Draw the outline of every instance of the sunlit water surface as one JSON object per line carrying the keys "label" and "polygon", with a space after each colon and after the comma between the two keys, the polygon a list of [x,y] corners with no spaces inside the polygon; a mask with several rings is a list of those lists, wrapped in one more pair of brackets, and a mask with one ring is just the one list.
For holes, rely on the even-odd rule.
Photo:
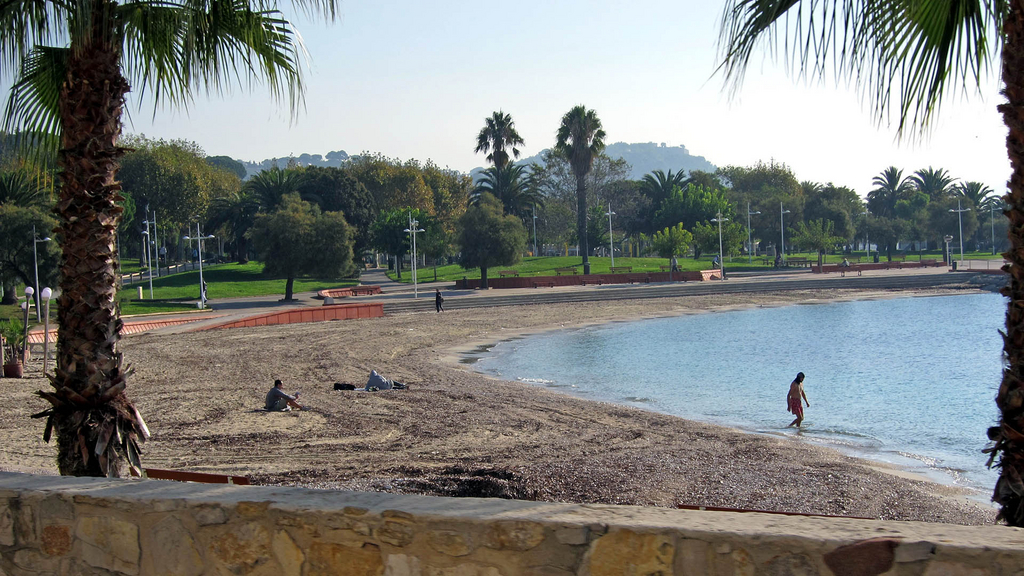
{"label": "sunlit water surface", "polygon": [[[985,467],[986,429],[997,420],[994,397],[1002,371],[1000,329],[1005,315],[1005,298],[995,294],[905,298],[752,309],[645,320],[561,331],[502,342],[476,358],[474,368],[488,374],[552,387],[583,397],[636,406],[681,417],[770,434],[795,434],[807,441],[833,446],[855,455],[892,463],[939,480],[987,490],[993,485],[997,474]],[[789,384],[799,370],[806,373],[805,389],[810,402],[801,431],[785,427],[792,419],[785,402]]]}

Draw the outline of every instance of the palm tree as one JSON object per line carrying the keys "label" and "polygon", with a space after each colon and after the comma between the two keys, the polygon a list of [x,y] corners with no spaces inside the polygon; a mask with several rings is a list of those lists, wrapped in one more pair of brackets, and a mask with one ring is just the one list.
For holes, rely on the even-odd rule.
{"label": "palm tree", "polygon": [[525,174],[526,166],[508,164],[503,168],[491,167],[485,170],[480,181],[471,193],[470,200],[471,205],[478,205],[484,193],[488,193],[494,196],[502,203],[505,213],[525,219],[532,216],[532,210],[535,205],[544,206],[543,196],[538,187],[534,186],[531,177]]}
{"label": "palm tree", "polygon": [[937,200],[947,195],[952,191],[955,179],[949,175],[945,169],[936,169],[930,167],[925,169],[921,169],[915,172],[909,179],[917,191],[927,194],[931,200]]}
{"label": "palm tree", "polygon": [[242,190],[225,197],[220,197],[212,199],[206,227],[209,231],[223,228],[233,245],[236,260],[244,265],[248,260],[247,233],[255,223],[255,218],[260,209],[260,204],[257,198],[251,191]]}
{"label": "palm tree", "polygon": [[601,123],[594,110],[588,110],[582,105],[577,105],[564,115],[557,133],[556,152],[566,158],[572,168],[576,181],[577,207],[577,231],[584,270],[584,274],[590,274],[589,251],[587,236],[587,214],[586,177],[592,168],[593,158],[603,150],[605,133],[602,129]]}
{"label": "palm tree", "polygon": [[[6,130],[45,135],[37,141],[59,149],[60,188],[56,211],[62,248],[56,372],[51,381],[54,390],[37,392],[53,406],[36,417],[46,417],[45,441],[56,428],[59,471],[69,475],[123,476],[125,466],[139,468],[139,444],[149,435],[142,418],[124,393],[128,374],[118,345],[122,326],[116,299],[116,230],[121,213],[117,169],[126,150],[119,145],[125,99],[132,85],[154,95],[157,103],[189,104],[196,90],[208,87],[219,90],[234,81],[249,87],[265,79],[273,96],[288,98],[293,111],[301,101],[301,41],[277,9],[275,0],[221,2],[144,0],[65,2],[50,0],[14,0],[0,5],[0,45],[7,69],[17,69],[6,111]],[[338,0],[294,0],[299,9],[333,20]]]}
{"label": "palm tree", "polygon": [[[298,193],[300,188],[305,181],[307,175],[302,170],[294,169],[282,169],[275,166],[269,169],[260,171],[244,184],[243,188],[258,204],[260,212],[272,212],[281,202],[285,195],[292,193]],[[307,196],[301,196],[301,200],[313,203],[319,203],[316,198],[311,198]]]}
{"label": "palm tree", "polygon": [[52,206],[49,188],[44,182],[41,175],[31,173],[28,169],[20,168],[0,173],[0,205],[8,203],[23,207],[48,207]]}
{"label": "palm tree", "polygon": [[873,215],[889,218],[894,217],[896,205],[899,201],[909,199],[914,189],[910,179],[902,177],[902,171],[891,165],[879,175],[873,178],[872,183],[875,187],[867,196],[867,208]]}
{"label": "palm tree", "polygon": [[486,159],[499,169],[503,168],[509,161],[509,156],[505,149],[511,148],[513,157],[518,158],[520,153],[515,145],[523,145],[524,141],[515,129],[511,116],[499,110],[492,113],[491,117],[485,119],[485,125],[478,134],[475,152],[490,152]]}
{"label": "palm tree", "polygon": [[669,170],[667,174],[661,170],[654,170],[652,173],[645,175],[641,181],[641,186],[640,191],[646,196],[652,200],[652,210],[655,211],[660,207],[663,202],[671,196],[674,188],[678,187],[682,189],[686,189],[686,173],[681,170],[673,174],[672,170]]}
{"label": "palm tree", "polygon": [[954,194],[970,201],[975,207],[983,207],[988,210],[988,203],[993,200],[998,200],[991,195],[995,193],[991,188],[980,182],[972,181],[968,181],[957,184],[953,188]]}
{"label": "palm tree", "polygon": [[[731,81],[740,81],[752,52],[761,39],[783,38],[800,72],[824,75],[830,62],[840,65],[840,74],[863,83],[879,118],[884,116],[891,106],[890,94],[897,94],[900,134],[908,127],[926,127],[948,91],[980,85],[981,78],[989,72],[993,55],[1000,55],[1006,102],[998,106],[1008,127],[1007,148],[1012,170],[1006,199],[1010,248],[1007,252],[1010,281],[1002,293],[1009,297],[1004,344],[1006,363],[996,400],[1001,423],[987,432],[993,444],[987,450],[1001,471],[992,498],[1001,506],[999,517],[1014,526],[1024,526],[1024,383],[1024,146],[1024,50],[1024,0],[965,0],[955,3],[904,2],[900,0],[821,1],[807,9],[815,14],[798,14],[790,20],[788,10],[794,6],[805,7],[803,2],[776,3],[759,0],[728,0],[722,23],[723,61],[720,68]],[[790,43],[789,32],[802,36]],[[809,20],[817,25],[802,26]]]}
{"label": "palm tree", "polygon": [[834,234],[834,221],[823,219],[819,219],[806,222],[798,222],[790,233],[791,243],[813,249],[818,253],[818,266],[821,267],[823,263],[823,257],[828,250],[833,249],[838,245],[845,242],[844,238]]}

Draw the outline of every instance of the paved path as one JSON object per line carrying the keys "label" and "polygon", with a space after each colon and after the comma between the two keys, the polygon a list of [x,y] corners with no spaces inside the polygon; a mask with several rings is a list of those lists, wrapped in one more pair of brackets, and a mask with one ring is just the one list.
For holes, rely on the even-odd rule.
{"label": "paved path", "polygon": [[[793,270],[734,273],[725,281],[656,283],[648,284],[609,284],[601,286],[569,286],[553,288],[529,288],[490,290],[455,290],[451,282],[425,282],[418,285],[418,298],[414,297],[414,286],[389,280],[384,269],[372,269],[362,272],[360,283],[364,285],[379,285],[383,289],[380,295],[338,299],[336,303],[359,302],[382,302],[386,314],[434,311],[433,294],[435,288],[442,290],[447,309],[607,300],[634,298],[651,298],[724,293],[843,288],[872,289],[887,289],[905,287],[926,287],[962,281],[971,276],[971,269],[996,269],[999,263],[983,261],[966,261],[962,272],[953,273],[943,267],[938,268],[866,271],[863,276],[841,277],[837,274],[815,274],[807,270]],[[182,333],[267,312],[324,305],[314,292],[295,293],[292,302],[282,302],[279,295],[215,300],[208,302],[211,312],[145,317],[148,322],[155,323],[163,319],[179,320],[176,325],[153,327],[159,333]],[[126,324],[143,318],[125,318]],[[195,322],[180,323],[181,319],[195,319]]]}

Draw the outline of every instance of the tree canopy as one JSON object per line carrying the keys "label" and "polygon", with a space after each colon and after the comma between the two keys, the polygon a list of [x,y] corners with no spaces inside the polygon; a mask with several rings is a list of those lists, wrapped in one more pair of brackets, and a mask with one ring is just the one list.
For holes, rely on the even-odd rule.
{"label": "tree canopy", "polygon": [[521,252],[526,244],[527,234],[522,222],[514,216],[504,214],[501,202],[489,193],[483,193],[475,205],[469,207],[459,221],[459,230],[458,243],[461,249],[459,263],[464,268],[481,268],[481,287],[487,288],[487,270],[491,267],[515,264],[520,258]]}

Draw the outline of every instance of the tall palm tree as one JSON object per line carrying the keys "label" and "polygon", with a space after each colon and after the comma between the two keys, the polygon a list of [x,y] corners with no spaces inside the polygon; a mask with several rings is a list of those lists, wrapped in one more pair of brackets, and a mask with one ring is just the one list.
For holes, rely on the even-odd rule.
{"label": "tall palm tree", "polygon": [[0,205],[8,203],[24,207],[51,207],[52,203],[49,189],[39,174],[34,174],[25,168],[20,168],[8,171],[0,172]]}
{"label": "tall palm tree", "polygon": [[587,236],[587,213],[586,178],[592,167],[594,157],[603,150],[605,133],[595,111],[586,109],[582,104],[574,107],[564,115],[557,133],[556,152],[566,158],[572,168],[576,181],[577,207],[577,231],[585,275],[590,273],[589,252]]}
{"label": "tall palm tree", "polygon": [[890,166],[877,176],[873,177],[872,184],[876,187],[867,194],[867,208],[873,215],[889,218],[894,217],[896,205],[899,201],[909,199],[914,189],[910,178],[904,178],[900,169]]}
{"label": "tall palm tree", "polygon": [[489,153],[486,159],[494,164],[497,169],[501,169],[509,162],[509,153],[505,150],[510,149],[514,158],[519,158],[520,152],[515,146],[524,144],[524,141],[515,129],[511,116],[499,110],[492,113],[491,117],[485,118],[485,125],[478,134],[475,152]]}
{"label": "tall palm tree", "polygon": [[[294,111],[301,98],[301,41],[276,8],[276,0],[182,0],[176,3],[159,0],[91,0],[76,2],[49,0],[13,0],[0,5],[0,50],[6,70],[17,69],[6,109],[6,129],[47,135],[49,145],[59,149],[60,191],[55,210],[62,249],[56,372],[51,381],[54,390],[38,392],[52,407],[36,416],[47,418],[44,440],[56,429],[59,469],[62,474],[118,476],[139,465],[139,445],[148,435],[144,421],[124,393],[128,371],[118,347],[122,326],[116,299],[116,230],[121,213],[117,170],[125,149],[119,146],[125,100],[133,85],[154,96],[157,103],[188,105],[197,89],[221,90],[235,81],[248,87],[265,80],[273,96],[288,98]],[[294,4],[312,15],[334,19],[338,0],[294,0]]]}
{"label": "tall palm tree", "polygon": [[[261,212],[272,212],[281,202],[285,195],[298,192],[306,179],[306,174],[303,170],[291,169],[282,169],[275,166],[269,169],[262,170],[244,184],[243,188],[258,205]],[[318,203],[318,199],[309,197],[309,195],[300,195],[303,201]]]}
{"label": "tall palm tree", "polygon": [[991,195],[995,193],[991,188],[980,182],[972,181],[968,181],[957,184],[952,188],[955,195],[971,201],[974,206],[988,208],[989,201],[997,199]]}
{"label": "tall palm tree", "polygon": [[500,169],[493,167],[486,169],[480,181],[471,193],[470,200],[471,205],[478,205],[485,192],[494,196],[502,203],[505,214],[514,215],[523,219],[532,216],[532,210],[535,205],[544,206],[543,196],[538,187],[534,186],[532,180],[529,175],[525,174],[526,166],[507,164],[504,168]]}
{"label": "tall palm tree", "polygon": [[[840,65],[839,75],[858,79],[872,97],[873,108],[880,118],[891,108],[890,94],[896,94],[900,134],[907,128],[927,126],[948,91],[980,85],[981,78],[989,71],[994,55],[1000,56],[1006,102],[998,106],[1008,127],[1007,148],[1012,170],[1006,200],[1010,249],[1006,252],[1010,280],[1003,293],[1009,297],[1004,343],[1005,367],[996,400],[1000,413],[1000,425],[989,429],[991,462],[996,460],[1001,473],[992,496],[1001,508],[998,516],[1014,526],[1024,526],[1024,279],[1024,27],[1024,0],[964,0],[953,3],[905,2],[901,0],[830,0],[807,4],[791,0],[784,3],[759,0],[727,0],[721,31],[723,61],[720,68],[729,80],[740,81],[754,47],[762,40],[783,39],[800,73],[825,74],[831,61]],[[788,11],[796,5],[798,13],[791,19]],[[790,43],[790,33],[801,37]]]}
{"label": "tall palm tree", "polygon": [[214,198],[211,202],[206,225],[208,231],[223,228],[233,245],[236,260],[244,265],[248,260],[248,244],[246,234],[254,225],[256,216],[260,209],[260,203],[255,194],[247,190],[242,190],[225,197]]}
{"label": "tall palm tree", "polygon": [[955,179],[949,175],[945,169],[937,169],[931,167],[918,170],[909,178],[916,190],[926,194],[933,200],[937,200],[949,194],[953,189]]}

